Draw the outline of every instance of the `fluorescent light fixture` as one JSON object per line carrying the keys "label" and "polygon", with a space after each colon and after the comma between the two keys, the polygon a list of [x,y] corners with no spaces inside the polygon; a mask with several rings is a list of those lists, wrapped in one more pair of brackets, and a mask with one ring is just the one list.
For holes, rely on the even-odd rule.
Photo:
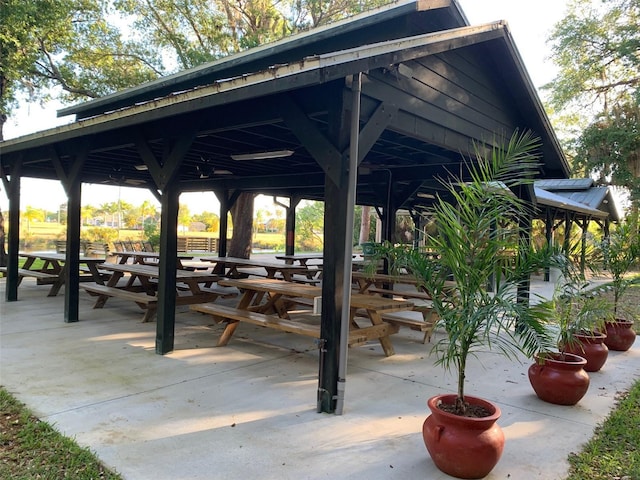
{"label": "fluorescent light fixture", "polygon": [[421,192],[417,194],[417,197],[421,198],[430,199],[435,199],[435,196],[431,194],[425,193],[421,193]]}
{"label": "fluorescent light fixture", "polygon": [[244,154],[232,154],[231,157],[232,159],[237,161],[254,160],[271,159],[288,157],[294,154],[294,150],[276,150],[274,151],[267,151],[254,153]]}
{"label": "fluorescent light fixture", "polygon": [[139,171],[146,171],[148,170],[148,166],[145,164],[137,164],[139,165],[135,165],[134,168]]}

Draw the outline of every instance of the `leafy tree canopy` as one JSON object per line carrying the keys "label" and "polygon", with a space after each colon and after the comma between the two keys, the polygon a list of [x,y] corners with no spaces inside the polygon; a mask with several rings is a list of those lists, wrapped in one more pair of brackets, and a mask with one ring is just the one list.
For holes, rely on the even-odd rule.
{"label": "leafy tree canopy", "polygon": [[551,103],[554,108],[560,110],[571,106],[581,108],[588,107],[588,111],[609,111],[611,106],[627,103],[633,99],[638,102],[640,91],[640,0],[606,0],[596,3],[592,0],[570,0],[568,13],[555,27],[549,39],[552,49],[552,58],[560,69],[555,79],[543,88],[551,91]]}
{"label": "leafy tree canopy", "polygon": [[571,0],[568,13],[556,26],[549,40],[552,46],[552,58],[561,70],[552,82],[544,87],[550,91],[551,106],[563,115],[564,125],[577,127],[567,144],[573,156],[574,175],[595,177],[600,184],[614,184],[627,188],[635,209],[640,201],[640,140],[638,129],[640,113],[640,0]]}
{"label": "leafy tree canopy", "polygon": [[160,72],[159,58],[153,48],[148,48],[142,43],[125,39],[117,28],[110,23],[111,15],[109,2],[102,0],[0,0],[0,104],[0,128],[23,94],[30,100],[44,100],[56,93],[64,102],[97,97],[156,77]]}

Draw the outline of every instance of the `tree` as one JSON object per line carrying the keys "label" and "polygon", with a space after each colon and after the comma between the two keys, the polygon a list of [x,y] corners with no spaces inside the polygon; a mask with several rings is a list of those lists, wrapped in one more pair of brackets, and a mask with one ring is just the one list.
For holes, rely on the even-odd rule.
{"label": "tree", "polygon": [[371,207],[369,206],[361,206],[361,212],[360,231],[358,244],[362,244],[368,242],[370,234],[371,228],[370,229]]}
{"label": "tree", "polygon": [[187,206],[183,204],[179,204],[178,217],[178,225],[181,225],[188,228],[192,221],[192,217],[190,212]]}
{"label": "tree", "polygon": [[204,223],[206,227],[206,231],[211,232],[219,232],[220,219],[218,215],[214,213],[205,211],[200,214],[194,215],[193,218],[194,221],[198,221]]}
{"label": "tree", "polygon": [[323,244],[323,238],[322,233],[324,229],[324,203],[314,201],[296,210],[296,243],[307,249],[316,249]]}
{"label": "tree", "polygon": [[129,86],[138,84],[156,77],[161,73],[159,57],[155,51],[143,43],[125,39],[114,25],[110,24],[109,1],[103,0],[0,0],[0,118],[0,141],[4,123],[21,98],[25,96],[31,101],[46,99],[54,95],[65,101],[98,97]]}
{"label": "tree", "polygon": [[601,184],[616,184],[628,188],[635,210],[640,199],[640,143],[638,131],[640,95],[640,0],[603,0],[598,6],[591,0],[572,0],[566,17],[557,24],[549,40],[552,44],[552,59],[561,68],[553,82],[543,87],[551,92],[551,106],[560,111],[568,112],[567,120],[573,117],[573,123],[579,127],[569,146],[574,154],[574,170],[585,175],[595,175]]}
{"label": "tree", "polygon": [[87,206],[83,206],[81,209],[81,225],[85,225],[90,222],[89,221],[89,220],[93,220],[94,214],[95,216],[96,209],[95,207],[88,205]]}
{"label": "tree", "polygon": [[144,228],[145,223],[145,219],[149,216],[155,217],[157,210],[156,206],[152,202],[145,200],[141,205],[139,209],[140,216],[141,220],[141,228]]}
{"label": "tree", "polygon": [[586,175],[595,174],[600,184],[613,184],[625,187],[629,190],[633,210],[637,211],[640,204],[640,104],[632,105],[628,104],[613,108],[610,115],[603,115],[586,128],[579,137],[575,147],[574,167],[583,171]]}
{"label": "tree", "polygon": [[251,251],[253,220],[253,207],[255,195],[252,193],[242,193],[237,199],[230,211],[233,222],[233,234],[231,243],[228,250],[228,255],[232,257],[249,258]]}
{"label": "tree", "polygon": [[560,70],[555,79],[543,88],[551,92],[551,105],[558,110],[574,107],[588,113],[601,111],[608,113],[613,106],[625,104],[634,99],[637,104],[640,93],[640,0],[602,0],[598,9],[593,0],[572,0],[569,5],[568,14],[557,24],[548,40],[552,47],[552,58]]}
{"label": "tree", "polygon": [[42,209],[38,209],[30,206],[27,206],[23,215],[23,216],[27,223],[27,233],[30,233],[30,226],[33,221],[40,221],[44,220],[45,213]]}
{"label": "tree", "polygon": [[103,216],[103,224],[106,226],[113,226],[115,214],[119,211],[119,207],[117,202],[108,202],[100,205],[96,210],[96,214]]}

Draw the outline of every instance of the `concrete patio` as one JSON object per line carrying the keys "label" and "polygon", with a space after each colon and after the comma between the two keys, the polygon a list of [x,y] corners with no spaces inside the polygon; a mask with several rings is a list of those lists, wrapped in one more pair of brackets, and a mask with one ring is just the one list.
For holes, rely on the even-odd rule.
{"label": "concrete patio", "polygon": [[[404,329],[392,337],[396,355],[385,358],[378,343],[350,349],[344,415],[316,414],[318,353],[312,339],[242,324],[228,347],[214,347],[222,327],[182,306],[177,319],[175,350],[166,356],[155,355],[155,323],[140,323],[141,312],[133,303],[112,298],[102,310],[93,310],[90,296],[81,296],[80,323],[63,323],[64,297],[46,297],[47,287],[26,278],[19,289],[19,302],[5,302],[5,279],[0,279],[0,384],[63,433],[92,449],[104,462],[130,480],[225,479],[442,479],[451,478],[437,470],[428,456],[421,437],[421,425],[427,414],[426,399],[435,394],[454,391],[455,379],[434,364],[429,345],[421,344],[422,334]],[[501,461],[487,479],[562,479],[566,474],[568,453],[577,451],[614,406],[616,396],[640,377],[640,341],[628,353],[611,352],[603,371],[590,374],[591,384],[586,397],[575,407],[552,406],[537,399],[527,379],[528,360],[512,361],[492,352],[481,352],[468,369],[467,393],[494,401],[502,410],[500,424],[508,440]],[[533,289],[548,290],[551,286],[536,279]],[[442,337],[437,332],[432,344]]]}

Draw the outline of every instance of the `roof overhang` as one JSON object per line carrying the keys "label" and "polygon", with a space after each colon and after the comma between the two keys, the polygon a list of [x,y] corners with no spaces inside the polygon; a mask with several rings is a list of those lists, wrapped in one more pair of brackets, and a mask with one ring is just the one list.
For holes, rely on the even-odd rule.
{"label": "roof overhang", "polygon": [[557,195],[541,188],[534,186],[534,189],[538,204],[542,206],[555,208],[564,211],[582,215],[590,218],[603,219],[607,218],[609,214],[600,210],[588,207],[587,205],[577,202],[560,195]]}

